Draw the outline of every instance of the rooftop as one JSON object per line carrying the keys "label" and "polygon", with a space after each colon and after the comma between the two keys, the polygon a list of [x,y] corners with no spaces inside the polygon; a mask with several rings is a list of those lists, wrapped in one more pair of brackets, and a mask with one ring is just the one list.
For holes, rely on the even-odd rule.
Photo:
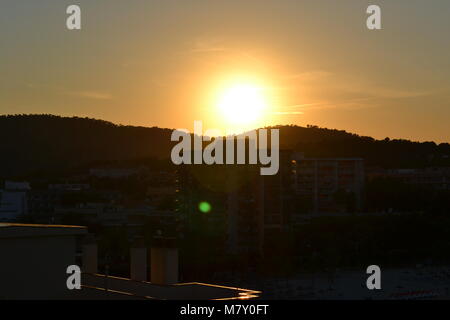
{"label": "rooftop", "polygon": [[32,224],[5,223],[0,223],[0,238],[18,238],[27,237],[50,236],[64,236],[81,235],[87,233],[87,228],[83,226],[59,225]]}
{"label": "rooftop", "polygon": [[[194,282],[169,285],[159,285],[144,281],[138,281],[125,278],[110,276],[107,277],[101,274],[93,274],[83,273],[82,278],[82,290],[76,292],[76,298],[103,299],[113,298],[114,299],[147,299],[170,300],[184,300],[188,299],[201,300],[209,299],[218,300],[250,299],[258,297],[261,292],[259,291],[244,289],[240,288]],[[107,282],[108,290],[104,289]]]}

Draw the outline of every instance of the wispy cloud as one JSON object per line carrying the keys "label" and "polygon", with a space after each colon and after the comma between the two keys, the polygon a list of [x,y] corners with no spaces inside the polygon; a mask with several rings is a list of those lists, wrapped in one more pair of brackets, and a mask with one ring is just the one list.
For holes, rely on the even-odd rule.
{"label": "wispy cloud", "polygon": [[301,111],[283,111],[281,112],[272,112],[273,115],[300,115],[305,113]]}
{"label": "wispy cloud", "polygon": [[58,86],[48,85],[50,84],[45,84],[25,83],[26,87],[33,89],[44,89],[53,93],[64,95],[68,95],[73,96],[90,99],[103,100],[108,100],[114,97],[109,93],[96,90],[69,90]]}
{"label": "wispy cloud", "polygon": [[365,108],[373,106],[372,104],[367,104],[367,102],[375,99],[372,97],[368,98],[358,98],[336,101],[325,101],[314,103],[308,103],[292,105],[288,106],[280,107],[280,109],[292,109],[289,111],[274,112],[274,114],[283,115],[294,115],[303,114],[308,111],[315,110],[330,109],[334,108],[353,109],[358,109]]}
{"label": "wispy cloud", "polygon": [[334,73],[323,70],[311,70],[313,71],[308,71],[296,73],[291,74],[286,76],[287,79],[292,80],[296,80],[311,81],[321,79],[332,76],[333,74]]}
{"label": "wispy cloud", "polygon": [[100,100],[108,100],[113,98],[113,96],[111,94],[102,92],[92,91],[67,91],[63,93],[65,94],[75,96],[83,98],[93,99]]}
{"label": "wispy cloud", "polygon": [[198,39],[192,44],[192,48],[189,51],[189,53],[204,53],[219,52],[223,52],[227,50],[227,48],[220,43],[222,42],[216,39]]}
{"label": "wispy cloud", "polygon": [[430,95],[436,93],[436,90],[420,90],[398,87],[389,87],[368,82],[367,79],[349,75],[350,74],[341,74],[337,72],[332,72],[325,70],[310,70],[302,72],[292,73],[285,77],[290,83],[289,88],[292,89],[302,88],[315,91],[319,87],[321,92],[328,94],[333,94],[351,96],[358,96],[358,98],[378,98],[393,99],[412,98]]}
{"label": "wispy cloud", "polygon": [[325,104],[329,104],[327,103],[321,102],[319,103],[313,103],[297,104],[284,107],[287,108],[306,108],[310,107],[319,106]]}
{"label": "wispy cloud", "polygon": [[310,110],[336,108],[340,108],[348,110],[354,110],[367,108],[371,108],[386,104],[388,100],[396,100],[416,98],[430,96],[438,93],[438,90],[425,88],[421,89],[399,86],[393,87],[372,82],[360,77],[323,70],[312,70],[310,71],[291,73],[285,77],[288,83],[285,89],[290,91],[294,95],[300,95],[307,101],[317,101],[312,103],[305,103],[280,107],[281,110],[292,110],[305,112]]}
{"label": "wispy cloud", "polygon": [[407,98],[411,98],[425,96],[430,95],[435,92],[431,90],[429,91],[424,91],[420,90],[420,91],[409,90],[395,89],[380,87],[370,87],[365,89],[361,89],[360,92],[364,92],[375,97],[381,98],[396,99]]}

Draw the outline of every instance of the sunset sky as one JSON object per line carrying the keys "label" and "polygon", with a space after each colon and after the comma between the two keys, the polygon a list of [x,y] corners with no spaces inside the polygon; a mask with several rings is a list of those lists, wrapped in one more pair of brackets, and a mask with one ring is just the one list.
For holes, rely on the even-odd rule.
{"label": "sunset sky", "polygon": [[[0,114],[47,113],[68,116],[86,116],[123,124],[193,129],[193,120],[202,120],[205,128],[228,128],[219,105],[229,111],[229,102],[223,106],[229,88],[248,86],[259,90],[265,105],[264,116],[256,122],[257,126],[284,124],[313,125],[340,129],[377,138],[403,138],[422,141],[450,142],[450,0],[397,0],[393,1],[331,0],[229,0],[223,1],[207,0],[81,0],[77,1],[49,0],[2,0],[0,6]],[[379,4],[382,10],[382,31],[369,31],[366,27],[366,9],[369,4]],[[66,30],[66,7],[71,4],[79,4],[82,11],[82,31]],[[244,117],[246,112],[237,108],[236,113],[236,120]]]}

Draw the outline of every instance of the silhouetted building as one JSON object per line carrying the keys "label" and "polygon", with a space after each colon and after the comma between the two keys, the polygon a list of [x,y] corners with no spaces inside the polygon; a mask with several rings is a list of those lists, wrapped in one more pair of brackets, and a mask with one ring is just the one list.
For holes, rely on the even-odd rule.
{"label": "silhouetted building", "polygon": [[66,282],[67,276],[66,271],[67,267],[76,263],[76,237],[86,234],[86,228],[74,226],[41,225],[0,223],[0,252],[1,256],[0,271],[0,299],[60,299],[69,298],[71,291],[67,290]]}
{"label": "silhouetted building", "polygon": [[90,187],[90,185],[88,184],[72,183],[64,183],[62,184],[50,184],[48,187],[49,190],[71,191],[79,191],[88,190]]}
{"label": "silhouetted building", "polygon": [[91,168],[88,173],[92,176],[100,178],[108,178],[117,179],[126,178],[139,174],[140,170],[137,168]]}
{"label": "silhouetted building", "polygon": [[364,161],[360,158],[306,158],[301,154],[295,154],[293,160],[296,166],[295,170],[296,178],[296,195],[309,203],[307,207],[307,211],[317,213],[344,212],[361,210],[362,204],[362,195],[364,184]]}
{"label": "silhouetted building", "polygon": [[292,152],[288,150],[280,150],[280,168],[277,174],[272,176],[262,176],[258,165],[230,165],[202,166],[180,166],[178,172],[178,213],[183,232],[195,232],[194,216],[201,214],[198,207],[199,203],[206,200],[212,205],[212,212],[208,214],[210,228],[225,226],[227,252],[233,254],[245,254],[251,256],[260,256],[264,254],[265,238],[266,233],[281,232],[289,226],[290,216],[295,208],[292,204],[295,194],[294,190],[295,184],[294,166],[291,160]]}
{"label": "silhouetted building", "polygon": [[378,177],[397,179],[407,184],[422,186],[426,188],[440,190],[450,190],[450,168],[446,167],[429,167],[431,168],[415,169],[394,169],[372,168],[368,172],[368,178],[371,179]]}
{"label": "silhouetted building", "polygon": [[[177,249],[160,242],[156,247],[150,249],[151,261],[150,275],[147,275],[147,248],[141,243],[135,243],[131,249],[130,278],[117,277],[97,272],[97,245],[93,236],[87,234],[85,227],[75,226],[18,224],[0,223],[0,250],[2,261],[0,265],[0,299],[77,299],[100,300],[109,299],[113,300],[180,299],[226,299],[247,299],[259,297],[260,291],[249,290],[194,282],[188,283],[178,283],[178,260]],[[67,280],[70,275],[66,272],[68,267],[76,264],[76,244],[83,239],[83,259],[81,267],[81,289],[68,290]],[[158,283],[147,282],[150,278]]]}
{"label": "silhouetted building", "polygon": [[28,182],[16,182],[6,181],[3,190],[0,190],[0,221],[15,221],[19,217],[28,213],[27,198],[27,194],[30,190],[30,186]]}
{"label": "silhouetted building", "polygon": [[[243,167],[240,171],[229,170],[227,179],[232,186],[227,194],[227,248],[229,253],[237,254],[262,255],[263,253],[265,217],[265,203],[264,199],[265,193],[264,186],[264,179],[259,175],[258,171],[251,167]],[[238,179],[244,177],[247,181],[238,183]]]}

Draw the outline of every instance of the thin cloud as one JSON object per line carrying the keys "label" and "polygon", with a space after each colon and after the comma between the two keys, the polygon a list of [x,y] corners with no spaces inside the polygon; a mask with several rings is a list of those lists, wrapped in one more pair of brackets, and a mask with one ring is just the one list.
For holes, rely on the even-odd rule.
{"label": "thin cloud", "polygon": [[200,48],[195,48],[190,51],[190,53],[202,53],[219,52],[223,52],[227,50],[226,48],[222,47],[204,47]]}
{"label": "thin cloud", "polygon": [[393,99],[412,98],[425,96],[434,94],[438,91],[434,90],[410,90],[406,89],[372,85],[370,84],[361,84],[356,81],[352,81],[352,82],[345,85],[339,85],[333,90],[351,94],[356,94],[365,96],[369,98],[388,99]]}
{"label": "thin cloud", "polygon": [[287,106],[284,108],[305,108],[309,107],[318,106],[325,104],[329,104],[327,103],[322,102],[320,103],[313,103],[299,104]]}
{"label": "thin cloud", "polygon": [[304,114],[304,112],[298,111],[288,111],[284,112],[272,112],[272,114],[277,115],[299,115]]}
{"label": "thin cloud", "polygon": [[223,52],[227,50],[227,48],[222,45],[219,44],[220,41],[216,40],[198,40],[194,42],[193,47],[193,48],[189,50],[189,53],[195,54],[196,53],[204,53],[219,52]]}
{"label": "thin cloud", "polygon": [[302,109],[302,111],[288,111],[280,114],[303,114],[310,110],[317,110],[337,108],[356,109],[367,108],[373,105],[368,105],[363,103],[375,99],[372,97],[368,98],[360,98],[350,99],[342,101],[338,101],[334,102],[326,101],[314,103],[310,103],[293,105],[283,107],[283,109],[287,108],[296,109]]}
{"label": "thin cloud", "polygon": [[407,98],[411,98],[425,96],[430,95],[434,93],[434,91],[412,91],[398,90],[394,90],[386,88],[376,88],[368,92],[372,94],[372,95],[377,96],[381,98],[391,98],[396,99]]}
{"label": "thin cloud", "polygon": [[43,89],[57,94],[74,96],[84,98],[100,100],[108,100],[114,98],[111,94],[104,92],[93,90],[86,90],[72,91],[65,89],[61,87],[45,84],[25,83],[26,87],[33,89]]}
{"label": "thin cloud", "polygon": [[327,71],[321,70],[315,70],[313,71],[309,71],[298,73],[291,74],[287,76],[287,79],[296,80],[302,80],[309,81],[316,80],[328,77],[333,75],[333,73]]}
{"label": "thin cloud", "polygon": [[91,91],[71,91],[69,92],[65,92],[65,94],[76,96],[84,98],[100,100],[108,100],[113,98],[111,94],[101,92]]}

